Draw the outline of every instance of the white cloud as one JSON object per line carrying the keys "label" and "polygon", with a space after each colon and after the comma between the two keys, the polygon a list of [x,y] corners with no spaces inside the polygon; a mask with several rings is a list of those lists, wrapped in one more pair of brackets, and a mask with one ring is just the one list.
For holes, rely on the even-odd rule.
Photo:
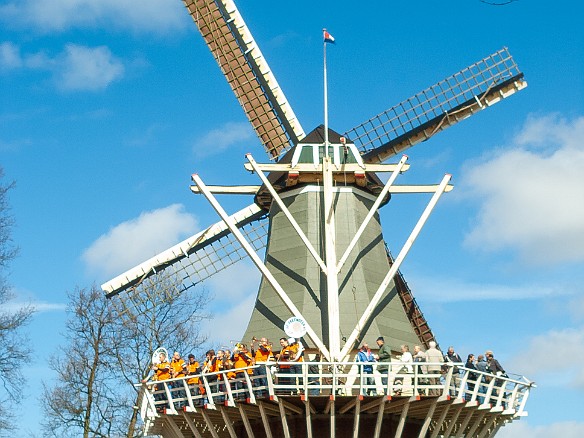
{"label": "white cloud", "polygon": [[103,46],[92,48],[76,45],[68,44],[58,64],[55,80],[58,87],[64,90],[100,90],[105,88],[112,82],[122,77],[124,73],[124,66],[119,60],[114,57],[108,48]]}
{"label": "white cloud", "polygon": [[469,166],[463,174],[461,189],[468,191],[464,194],[483,200],[474,226],[465,239],[465,245],[487,251],[502,250],[508,248],[516,249],[525,262],[534,265],[584,261],[584,179],[584,116],[568,121],[555,116],[530,117],[510,148],[501,150],[481,163]]}
{"label": "white cloud", "polygon": [[72,44],[68,44],[60,54],[52,57],[43,52],[21,54],[19,47],[9,42],[5,42],[0,45],[0,69],[9,70],[24,69],[49,71],[53,73],[53,79],[57,87],[62,90],[85,90],[94,91],[104,89],[113,82],[123,77],[125,68],[121,60],[114,56],[106,46],[90,47]]}
{"label": "white cloud", "polygon": [[143,1],[138,4],[131,0],[53,0],[47,4],[32,0],[19,0],[7,2],[0,7],[0,20],[10,27],[18,26],[32,29],[37,32],[62,31],[73,28],[95,28],[100,27],[118,29],[128,29],[134,32],[151,32],[162,33],[174,31],[185,26],[188,22],[181,2],[170,0]]}
{"label": "white cloud", "polygon": [[255,135],[248,122],[243,122],[235,123],[233,122],[227,122],[219,128],[212,130],[206,134],[200,139],[196,141],[193,150],[196,156],[203,157],[215,154],[222,153],[224,150],[233,145],[242,145],[242,143],[255,139]]}
{"label": "white cloud", "polygon": [[578,328],[568,328],[561,330],[553,330],[533,337],[524,348],[519,349],[518,353],[509,360],[509,369],[515,369],[539,383],[556,387],[561,386],[584,389],[584,369],[581,365],[584,361],[584,349],[580,348],[584,345],[584,327]]}
{"label": "white cloud", "polygon": [[0,69],[4,69],[6,70],[20,68],[22,65],[22,59],[20,55],[20,51],[19,47],[14,44],[10,42],[4,42],[0,44]]}
{"label": "white cloud", "polygon": [[536,299],[548,297],[556,297],[573,293],[573,290],[558,283],[551,286],[539,283],[535,284],[525,284],[519,285],[480,283],[467,283],[455,278],[417,277],[409,280],[416,292],[417,299],[422,299],[426,302],[437,302],[441,303],[450,302],[491,300],[513,300]]}
{"label": "white cloud", "polygon": [[52,303],[41,300],[32,292],[28,290],[20,288],[11,288],[10,293],[10,299],[2,305],[2,311],[10,313],[16,312],[23,308],[31,307],[36,313],[56,311],[65,311],[67,306],[66,303]]}
{"label": "white cloud", "polygon": [[527,420],[522,420],[518,422],[515,421],[501,429],[497,434],[497,438],[547,438],[551,437],[574,438],[579,438],[584,436],[584,423],[572,421],[570,422],[561,422],[538,426],[530,426]]}
{"label": "white cloud", "polygon": [[184,211],[184,207],[179,204],[174,204],[167,207],[143,213],[137,218],[122,223],[116,226],[107,233],[101,236],[83,252],[82,258],[91,272],[96,273],[104,277],[117,275],[179,242],[189,235],[194,234],[198,225],[196,218],[192,215]]}

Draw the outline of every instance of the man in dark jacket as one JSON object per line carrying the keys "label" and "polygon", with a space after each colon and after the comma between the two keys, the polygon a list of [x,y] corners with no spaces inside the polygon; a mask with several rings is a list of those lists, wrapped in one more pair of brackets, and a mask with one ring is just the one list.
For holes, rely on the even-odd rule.
{"label": "man in dark jacket", "polygon": [[[460,386],[460,377],[459,370],[458,366],[454,366],[453,371],[451,384],[451,388],[450,392],[451,396],[456,396],[456,392]],[[449,346],[447,353],[444,358],[446,362],[459,363],[463,362],[459,354],[454,351],[454,346]]]}
{"label": "man in dark jacket", "polygon": [[386,346],[384,342],[384,338],[380,336],[377,338],[376,342],[379,348],[378,354],[376,356],[377,360],[382,363],[387,363],[387,365],[379,365],[378,369],[382,376],[382,383],[384,387],[384,393],[387,387],[388,381],[389,364],[391,361],[391,350]]}

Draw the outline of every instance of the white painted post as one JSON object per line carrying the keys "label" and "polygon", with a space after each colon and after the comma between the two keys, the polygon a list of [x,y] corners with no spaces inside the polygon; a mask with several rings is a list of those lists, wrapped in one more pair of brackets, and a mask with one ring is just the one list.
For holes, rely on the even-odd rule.
{"label": "white painted post", "polygon": [[[253,248],[247,241],[235,224],[197,174],[193,174],[192,179],[227,226],[260,271],[276,292],[293,315],[302,319],[302,315],[272,274],[261,260]],[[330,358],[330,354],[327,348],[307,322],[306,327],[308,335],[325,357]]]}
{"label": "white painted post", "polygon": [[428,218],[451,178],[451,175],[447,174],[443,179],[420,218],[402,249],[392,265],[388,273],[364,312],[357,325],[349,337],[344,347],[341,352],[340,357],[344,356],[351,350],[362,330],[367,324],[372,316],[375,309],[382,297],[386,289],[390,282],[396,274],[400,266]]}

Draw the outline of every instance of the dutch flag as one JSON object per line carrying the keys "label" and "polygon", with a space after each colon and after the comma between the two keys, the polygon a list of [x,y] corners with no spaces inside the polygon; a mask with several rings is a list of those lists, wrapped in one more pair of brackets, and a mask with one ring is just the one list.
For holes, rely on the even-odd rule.
{"label": "dutch flag", "polygon": [[323,29],[323,33],[324,43],[328,43],[335,44],[335,40],[333,36],[328,32],[327,33],[326,29]]}

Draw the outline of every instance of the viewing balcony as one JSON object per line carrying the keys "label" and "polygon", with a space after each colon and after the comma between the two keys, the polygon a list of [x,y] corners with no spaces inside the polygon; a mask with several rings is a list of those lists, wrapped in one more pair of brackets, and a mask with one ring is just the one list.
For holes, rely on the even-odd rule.
{"label": "viewing balcony", "polygon": [[[454,436],[493,436],[504,424],[527,415],[526,402],[534,383],[522,376],[495,375],[465,368],[462,364],[446,363],[374,363],[370,374],[366,364],[355,362],[301,362],[260,365],[239,369],[237,378],[227,378],[228,370],[136,385],[139,389],[138,404],[146,435],[212,437],[264,436],[268,437],[313,436],[417,436],[421,437]],[[197,377],[200,383],[188,385],[187,381]],[[390,367],[382,373],[383,365]]]}

